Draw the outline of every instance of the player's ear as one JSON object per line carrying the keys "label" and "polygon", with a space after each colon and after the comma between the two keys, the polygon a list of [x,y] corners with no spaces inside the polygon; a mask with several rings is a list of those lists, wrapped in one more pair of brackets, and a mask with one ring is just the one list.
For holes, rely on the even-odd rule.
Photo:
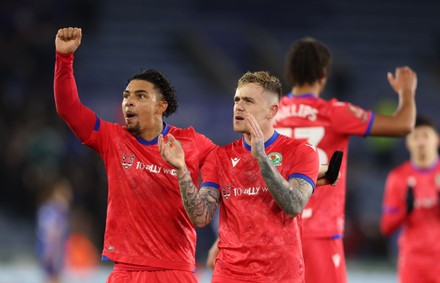
{"label": "player's ear", "polygon": [[276,115],[279,109],[279,105],[277,104],[272,104],[269,109],[269,111],[267,115],[268,120],[269,119],[273,119]]}
{"label": "player's ear", "polygon": [[166,110],[168,106],[168,105],[167,101],[163,100],[162,100],[158,102],[158,113],[162,115],[163,115],[163,114]]}
{"label": "player's ear", "polygon": [[326,69],[325,68],[323,69],[322,70],[319,75],[319,81],[322,86],[323,87],[324,87],[327,81],[328,77],[328,73]]}

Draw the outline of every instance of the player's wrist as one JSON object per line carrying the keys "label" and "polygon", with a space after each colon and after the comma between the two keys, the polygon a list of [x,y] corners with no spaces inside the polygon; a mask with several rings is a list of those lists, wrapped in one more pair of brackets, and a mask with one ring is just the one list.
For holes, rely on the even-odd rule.
{"label": "player's wrist", "polygon": [[399,91],[399,93],[403,100],[404,99],[410,99],[414,98],[415,94],[415,91],[413,89],[407,88],[403,88],[403,89]]}
{"label": "player's wrist", "polygon": [[178,177],[180,177],[187,173],[188,171],[189,173],[189,171],[187,167],[185,162],[183,165],[176,167],[176,172]]}

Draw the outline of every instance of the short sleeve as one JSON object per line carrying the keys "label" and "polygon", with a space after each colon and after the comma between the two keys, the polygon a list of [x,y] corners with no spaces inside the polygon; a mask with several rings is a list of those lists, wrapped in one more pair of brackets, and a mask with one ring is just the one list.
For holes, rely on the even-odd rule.
{"label": "short sleeve", "polygon": [[218,172],[219,165],[218,162],[217,154],[217,150],[212,150],[208,155],[202,167],[202,183],[201,187],[205,186],[209,186],[218,188],[220,183],[219,181]]}
{"label": "short sleeve", "polygon": [[294,161],[290,170],[288,179],[297,178],[301,178],[307,181],[315,188],[319,170],[319,157],[316,148],[308,142],[302,142],[298,147],[296,151],[293,156]]}
{"label": "short sleeve", "polygon": [[358,106],[351,104],[351,103],[335,101],[332,106],[330,117],[333,127],[337,132],[341,134],[352,135],[367,136],[371,129],[374,119],[374,114],[372,111],[366,110]]}
{"label": "short sleeve", "polygon": [[195,139],[197,147],[199,151],[199,156],[200,166],[202,166],[206,160],[208,156],[217,146],[208,138],[202,134],[196,132],[195,135]]}

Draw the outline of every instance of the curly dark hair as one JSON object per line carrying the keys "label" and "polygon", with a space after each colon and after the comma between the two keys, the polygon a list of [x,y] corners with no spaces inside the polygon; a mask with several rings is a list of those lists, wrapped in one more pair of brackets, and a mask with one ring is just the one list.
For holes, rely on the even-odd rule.
{"label": "curly dark hair", "polygon": [[332,62],[332,56],[330,50],[321,42],[313,38],[308,37],[297,40],[293,43],[289,50],[286,58],[285,71],[285,78],[288,84],[292,86],[300,86],[306,84],[311,84],[323,78],[324,75],[329,76]]}
{"label": "curly dark hair", "polygon": [[154,85],[155,89],[159,91],[163,96],[168,104],[167,108],[163,114],[163,117],[168,117],[173,113],[177,112],[178,107],[178,103],[176,95],[176,91],[172,85],[162,73],[154,69],[147,69],[149,70],[144,70],[134,75],[128,79],[128,83],[133,80],[143,80],[151,83]]}

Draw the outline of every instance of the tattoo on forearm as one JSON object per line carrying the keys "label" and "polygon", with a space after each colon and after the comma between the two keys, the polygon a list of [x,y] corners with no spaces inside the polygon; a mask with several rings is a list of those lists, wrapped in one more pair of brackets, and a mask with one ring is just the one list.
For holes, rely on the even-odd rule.
{"label": "tattoo on forearm", "polygon": [[216,188],[208,187],[204,188],[199,191],[195,186],[192,180],[190,173],[187,170],[183,175],[178,178],[182,198],[185,209],[189,217],[196,227],[202,227],[208,224],[211,220],[216,210],[219,203],[220,195]]}
{"label": "tattoo on forearm", "polygon": [[271,194],[275,201],[285,213],[291,216],[295,216],[302,212],[312,192],[312,187],[310,183],[300,178],[295,178],[290,182],[283,178],[276,168],[271,164],[268,158],[260,160],[259,163],[261,172]]}

